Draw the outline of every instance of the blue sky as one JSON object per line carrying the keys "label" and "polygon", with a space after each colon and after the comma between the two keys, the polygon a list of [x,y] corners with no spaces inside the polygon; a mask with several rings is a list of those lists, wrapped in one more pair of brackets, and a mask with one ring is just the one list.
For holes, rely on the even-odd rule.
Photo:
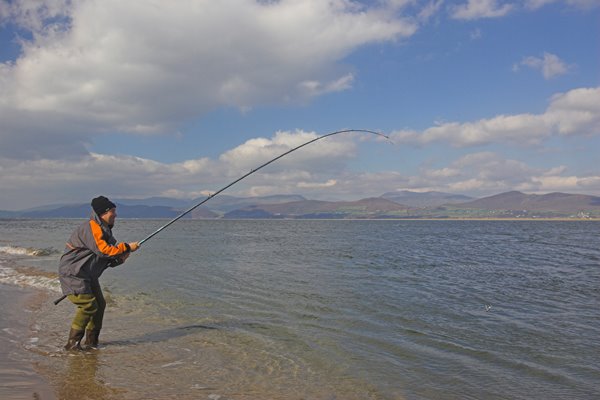
{"label": "blue sky", "polygon": [[291,193],[317,199],[359,199],[397,190],[442,191],[479,197],[516,189],[529,193],[565,192],[600,195],[600,169],[595,161],[600,147],[600,2],[596,0],[501,0],[259,1],[228,0],[210,1],[5,1],[0,6],[0,209],[21,209],[43,204],[82,202],[98,195],[132,198],[159,196],[192,198],[210,193],[287,149],[319,135],[346,128],[374,129],[391,136],[393,144],[364,134],[339,135],[310,145],[231,188],[229,194],[243,196]]}

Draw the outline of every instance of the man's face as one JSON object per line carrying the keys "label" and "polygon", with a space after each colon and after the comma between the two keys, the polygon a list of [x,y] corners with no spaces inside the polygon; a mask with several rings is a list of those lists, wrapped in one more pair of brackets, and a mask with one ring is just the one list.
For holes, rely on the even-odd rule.
{"label": "man's face", "polygon": [[102,220],[108,225],[112,227],[114,224],[115,220],[117,216],[116,208],[112,208],[101,216]]}

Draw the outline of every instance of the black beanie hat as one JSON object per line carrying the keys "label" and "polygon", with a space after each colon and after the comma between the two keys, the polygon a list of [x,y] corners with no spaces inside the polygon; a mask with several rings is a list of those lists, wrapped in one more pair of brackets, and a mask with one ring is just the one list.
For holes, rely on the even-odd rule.
{"label": "black beanie hat", "polygon": [[91,203],[91,206],[98,216],[102,215],[108,211],[113,208],[116,208],[116,205],[107,198],[103,196],[99,196],[99,197],[94,198]]}

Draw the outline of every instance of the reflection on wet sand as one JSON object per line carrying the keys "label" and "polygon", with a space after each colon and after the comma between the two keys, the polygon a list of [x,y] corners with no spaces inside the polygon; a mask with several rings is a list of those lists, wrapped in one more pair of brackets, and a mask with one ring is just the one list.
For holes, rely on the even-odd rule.
{"label": "reflection on wet sand", "polygon": [[57,397],[62,400],[70,400],[91,399],[98,400],[119,399],[119,390],[107,386],[103,380],[102,375],[99,371],[102,365],[100,352],[95,351],[93,352],[82,352],[70,354],[66,358],[66,368],[58,374],[56,387]]}

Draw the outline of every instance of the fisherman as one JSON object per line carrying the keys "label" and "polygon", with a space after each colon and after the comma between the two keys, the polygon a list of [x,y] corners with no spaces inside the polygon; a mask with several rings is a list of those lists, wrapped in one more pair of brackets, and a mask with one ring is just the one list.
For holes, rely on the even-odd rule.
{"label": "fisherman", "polygon": [[[59,277],[63,294],[77,307],[76,313],[71,325],[68,341],[65,346],[65,350],[80,350],[97,348],[106,304],[99,282],[99,278],[106,268],[120,265],[129,257],[130,253],[136,251],[139,247],[139,242],[123,243],[118,243],[111,233],[117,216],[116,205],[103,195],[93,199],[91,203],[93,211],[89,220],[82,224],[74,231],[66,244],[65,251],[60,260],[59,269]],[[79,345],[85,334],[84,348]]]}

